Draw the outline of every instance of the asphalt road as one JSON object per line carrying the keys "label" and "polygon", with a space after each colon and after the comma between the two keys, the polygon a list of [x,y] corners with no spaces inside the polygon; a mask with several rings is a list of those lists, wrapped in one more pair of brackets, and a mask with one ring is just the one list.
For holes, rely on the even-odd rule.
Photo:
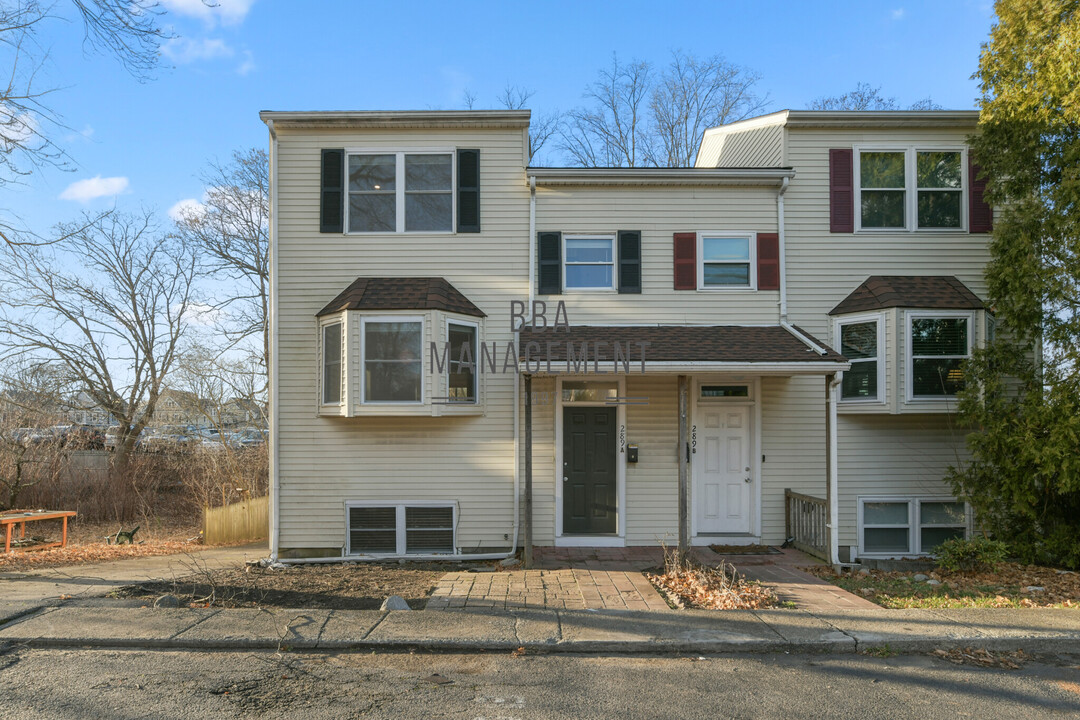
{"label": "asphalt road", "polygon": [[[92,719],[167,718],[477,718],[507,720],[514,718],[694,718],[816,718],[1080,718],[1080,658],[1044,658],[1014,671],[961,666],[930,656],[807,656],[781,655],[653,658],[566,656],[372,654],[43,649],[8,647],[0,655],[0,718]],[[429,678],[435,673],[450,681],[442,684]]]}

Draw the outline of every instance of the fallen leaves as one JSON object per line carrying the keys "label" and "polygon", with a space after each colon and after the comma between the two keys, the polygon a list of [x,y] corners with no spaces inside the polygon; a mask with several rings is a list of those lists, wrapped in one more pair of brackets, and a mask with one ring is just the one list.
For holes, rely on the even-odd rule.
{"label": "fallen leaves", "polygon": [[769,589],[755,582],[746,581],[737,572],[734,567],[726,563],[716,567],[708,567],[687,561],[678,566],[669,562],[664,571],[658,574],[645,573],[646,577],[679,606],[706,609],[758,609],[776,606],[779,602],[775,594]]}
{"label": "fallen leaves", "polygon": [[958,665],[976,665],[982,667],[990,667],[1014,670],[1019,669],[1022,664],[1032,658],[1021,649],[1014,652],[996,652],[984,649],[962,648],[948,650],[942,649],[935,650],[930,654]]}
{"label": "fallen leaves", "polygon": [[181,541],[149,541],[140,545],[108,545],[102,542],[82,545],[71,545],[34,551],[0,554],[0,571],[18,571],[61,566],[105,562],[136,557],[143,557],[176,554],[190,551],[197,546],[193,543]]}

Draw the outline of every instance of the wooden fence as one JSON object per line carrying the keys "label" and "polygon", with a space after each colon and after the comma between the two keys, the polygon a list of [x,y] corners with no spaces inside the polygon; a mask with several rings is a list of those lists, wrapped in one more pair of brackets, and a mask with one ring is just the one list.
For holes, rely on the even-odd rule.
{"label": "wooden fence", "polygon": [[268,538],[269,512],[268,497],[260,497],[216,508],[204,508],[203,529],[203,542],[208,545],[225,544]]}
{"label": "wooden fence", "polygon": [[785,514],[786,538],[793,538],[793,547],[828,561],[828,537],[826,500],[801,494],[785,488]]}

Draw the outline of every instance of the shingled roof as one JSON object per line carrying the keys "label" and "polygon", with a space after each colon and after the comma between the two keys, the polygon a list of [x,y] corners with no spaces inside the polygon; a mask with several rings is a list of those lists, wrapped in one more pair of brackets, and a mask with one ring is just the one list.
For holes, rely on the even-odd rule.
{"label": "shingled roof", "polygon": [[830,311],[829,315],[836,315],[895,307],[927,309],[944,309],[955,310],[984,308],[984,304],[974,293],[954,276],[871,276]]}
{"label": "shingled roof", "polygon": [[541,345],[540,358],[547,361],[547,342],[560,343],[551,347],[550,361],[565,361],[567,344],[571,342],[580,347],[580,343],[606,343],[605,356],[609,360],[613,357],[614,343],[618,342],[625,349],[629,346],[631,363],[641,360],[639,341],[649,343],[644,352],[645,362],[728,362],[751,363],[847,362],[845,358],[801,330],[802,334],[827,351],[825,355],[820,355],[782,326],[749,327],[745,326],[573,326],[568,329],[534,329],[528,326],[521,330],[519,352],[522,360],[528,343],[537,342]]}
{"label": "shingled roof", "polygon": [[485,313],[442,277],[415,277],[403,278],[359,277],[316,315],[321,316],[348,310],[439,310],[478,317],[485,317]]}

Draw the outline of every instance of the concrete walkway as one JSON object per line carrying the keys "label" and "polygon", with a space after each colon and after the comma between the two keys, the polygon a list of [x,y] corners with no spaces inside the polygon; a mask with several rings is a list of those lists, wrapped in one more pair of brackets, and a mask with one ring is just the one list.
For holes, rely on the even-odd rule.
{"label": "concrete walkway", "polygon": [[849,611],[821,614],[797,610],[640,612],[627,611],[463,609],[459,611],[377,611],[254,609],[171,609],[63,606],[44,609],[0,627],[0,648],[4,645],[213,649],[326,649],[359,651],[421,649],[433,651],[497,651],[501,652],[641,654],[749,652],[920,652],[961,647],[1041,653],[1080,653],[1080,612],[1072,610],[901,610]]}
{"label": "concrete walkway", "polygon": [[190,553],[125,559],[97,564],[77,565],[26,571],[0,573],[0,623],[33,609],[65,599],[104,596],[119,586],[189,575],[202,569],[214,569],[236,566],[244,561],[264,557],[269,553],[265,542],[241,546],[206,548],[194,545]]}

